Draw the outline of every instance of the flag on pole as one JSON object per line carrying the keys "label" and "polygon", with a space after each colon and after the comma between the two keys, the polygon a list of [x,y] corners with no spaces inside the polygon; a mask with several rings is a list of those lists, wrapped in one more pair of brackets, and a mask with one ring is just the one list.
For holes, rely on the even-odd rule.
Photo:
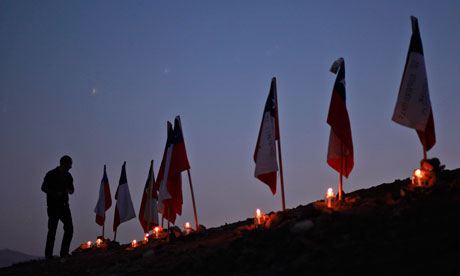
{"label": "flag on pole", "polygon": [[99,193],[99,197],[95,208],[94,211],[96,214],[96,223],[99,225],[104,225],[105,219],[105,212],[110,208],[112,203],[110,190],[108,178],[106,172],[106,167],[104,164],[104,166],[103,179],[102,177]]}
{"label": "flag on pole", "polygon": [[147,180],[144,188],[139,214],[139,220],[145,233],[149,233],[150,228],[159,224],[157,209],[157,197],[158,199],[157,193],[154,189],[154,185],[155,181],[154,178],[153,165],[153,161],[152,159],[149,171]]}
{"label": "flag on pole", "polygon": [[280,139],[279,128],[276,93],[276,78],[272,78],[270,90],[265,106],[254,155],[255,169],[255,177],[257,178],[269,186],[274,195],[276,192],[276,186],[278,166],[276,155],[275,141]]}
{"label": "flag on pole", "polygon": [[163,156],[162,160],[155,184],[154,191],[158,193],[158,212],[165,216],[167,212],[165,212],[165,207],[163,201],[172,198],[168,191],[167,184],[169,175],[171,158],[173,145],[173,138],[174,134],[172,125],[168,120],[167,125],[167,139]]}
{"label": "flag on pole", "polygon": [[403,75],[397,101],[392,119],[395,122],[404,126],[415,129],[423,146],[426,151],[430,150],[436,142],[433,115],[430,99],[427,78],[423,49],[418,24],[417,17],[411,16],[412,28],[412,34]]}
{"label": "flag on pole", "polygon": [[133,205],[130,194],[127,180],[126,171],[126,162],[123,163],[122,169],[118,187],[115,195],[115,199],[117,200],[115,207],[115,215],[114,219],[113,230],[116,231],[117,227],[122,223],[130,220],[131,219],[136,217],[135,211]]}
{"label": "flag on pole", "polygon": [[190,167],[187,156],[181,123],[180,116],[176,116],[174,124],[172,147],[172,152],[171,156],[170,165],[169,176],[170,180],[167,185],[169,194],[171,195],[171,198],[163,201],[167,210],[169,207],[169,212],[164,213],[164,217],[168,219],[170,222],[174,223],[177,215],[181,215],[182,213],[183,198],[182,189],[182,180],[181,173],[186,170],[190,169]]}
{"label": "flag on pole", "polygon": [[354,166],[353,145],[349,118],[346,106],[345,73],[345,64],[343,58],[339,58],[331,67],[331,72],[336,73],[338,72],[336,80],[334,84],[328,115],[327,122],[331,127],[327,158],[327,163],[335,170],[343,174],[347,179]]}

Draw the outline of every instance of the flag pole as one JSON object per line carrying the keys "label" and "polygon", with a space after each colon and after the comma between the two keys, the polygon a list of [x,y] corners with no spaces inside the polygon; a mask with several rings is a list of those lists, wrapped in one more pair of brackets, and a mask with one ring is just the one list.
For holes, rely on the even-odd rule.
{"label": "flag pole", "polygon": [[343,142],[341,142],[341,146],[340,163],[340,170],[339,187],[339,201],[342,201],[342,194],[343,176]]}
{"label": "flag pole", "polygon": [[[149,184],[148,193],[147,200],[148,198],[148,214],[147,229],[148,233],[150,228],[151,212],[152,204],[151,200],[152,194],[152,186],[150,184],[152,183],[149,183]],[[152,173],[153,175],[153,160],[151,160]],[[149,174],[149,181],[150,182],[151,179],[150,178],[151,177]]]}
{"label": "flag pole", "polygon": [[198,223],[196,207],[195,201],[193,188],[192,183],[191,175],[190,173],[190,169],[187,170],[189,182],[190,186],[190,188],[192,199],[193,206],[194,212],[194,216],[195,220],[196,230],[198,230]]}
{"label": "flag pole", "polygon": [[116,228],[114,235],[114,241],[116,241],[117,231],[117,230]]}
{"label": "flag pole", "polygon": [[168,219],[167,217],[168,230],[169,232],[170,226],[170,208],[168,205]]}
{"label": "flag pole", "polygon": [[105,221],[102,226],[102,238],[104,241],[104,231]]}
{"label": "flag pole", "polygon": [[[281,190],[282,206],[282,210],[285,211],[286,209],[285,204],[284,185],[283,169],[282,162],[282,158],[280,140],[280,136],[279,134],[278,144],[278,156],[280,164],[280,178]],[[275,79],[275,85],[274,90],[275,94],[276,110],[276,118],[278,126],[279,129],[279,123],[278,104],[277,94],[276,77]]]}

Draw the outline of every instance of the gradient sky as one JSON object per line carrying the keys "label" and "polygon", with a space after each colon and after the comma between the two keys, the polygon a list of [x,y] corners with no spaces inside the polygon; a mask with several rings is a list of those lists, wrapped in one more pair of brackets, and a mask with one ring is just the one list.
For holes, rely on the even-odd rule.
{"label": "gradient sky", "polygon": [[[347,101],[355,150],[355,168],[344,182],[345,193],[408,177],[424,155],[416,132],[391,121],[411,35],[410,15],[418,16],[424,50],[437,138],[437,143],[427,156],[438,157],[449,169],[460,168],[460,130],[457,124],[460,116],[460,1],[105,1],[37,1],[1,0],[0,5],[0,157],[1,188],[0,199],[0,248],[8,248],[43,256],[47,230],[46,197],[40,189],[45,173],[56,167],[61,156],[67,154],[72,157],[75,192],[70,198],[75,231],[71,249],[100,235],[101,229],[95,222],[94,209],[105,163],[113,196],[117,187],[123,161],[127,162],[128,183],[137,215],[151,158],[157,174],[166,140],[166,121],[181,115],[200,223],[212,227],[249,218],[257,207],[266,212],[281,210],[280,192],[273,196],[267,186],[253,177],[254,165],[252,158],[271,78],[277,77],[280,124],[287,208],[291,208],[323,198],[328,187],[338,188],[338,174],[327,165],[326,158],[330,128],[326,121],[335,74],[328,71],[335,58],[344,57],[346,64]],[[137,218],[120,225],[117,239],[124,243],[142,238],[142,229]],[[176,220],[178,225],[194,220],[189,185],[184,173],[183,191],[184,197],[183,215]],[[113,205],[107,214],[106,235],[112,239]],[[59,252],[63,230],[60,222],[54,252]]]}

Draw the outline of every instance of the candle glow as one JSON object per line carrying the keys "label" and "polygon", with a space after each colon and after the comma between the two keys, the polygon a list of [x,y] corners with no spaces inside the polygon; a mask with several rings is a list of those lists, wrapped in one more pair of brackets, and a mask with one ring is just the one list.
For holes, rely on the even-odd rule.
{"label": "candle glow", "polygon": [[260,209],[256,209],[254,221],[255,221],[256,228],[257,227],[263,223],[263,215]]}
{"label": "candle glow", "polygon": [[91,248],[92,244],[92,243],[93,242],[89,241],[86,243],[87,247],[87,248]]}
{"label": "candle glow", "polygon": [[132,240],[131,245],[133,248],[137,247],[138,243],[137,245],[137,240]]}
{"label": "candle glow", "polygon": [[161,230],[159,226],[156,226],[154,229],[155,236],[158,240],[159,237],[159,234]]}
{"label": "candle glow", "polygon": [[328,188],[326,196],[326,200],[327,206],[328,208],[332,208],[332,202],[334,198],[335,195],[332,188]]}
{"label": "candle glow", "polygon": [[96,241],[96,246],[99,247],[101,246],[103,242],[102,239],[98,238]]}

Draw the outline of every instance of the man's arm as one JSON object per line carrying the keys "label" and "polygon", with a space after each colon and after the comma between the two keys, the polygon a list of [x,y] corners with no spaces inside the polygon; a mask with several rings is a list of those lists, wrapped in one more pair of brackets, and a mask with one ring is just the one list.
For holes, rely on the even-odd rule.
{"label": "man's arm", "polygon": [[67,191],[69,194],[73,194],[74,192],[73,178],[69,172],[69,176],[70,180],[68,187],[69,186],[67,189]]}
{"label": "man's arm", "polygon": [[45,177],[43,183],[41,187],[41,190],[46,193],[49,193],[51,191],[50,182],[50,177],[51,179],[49,172],[48,172]]}

